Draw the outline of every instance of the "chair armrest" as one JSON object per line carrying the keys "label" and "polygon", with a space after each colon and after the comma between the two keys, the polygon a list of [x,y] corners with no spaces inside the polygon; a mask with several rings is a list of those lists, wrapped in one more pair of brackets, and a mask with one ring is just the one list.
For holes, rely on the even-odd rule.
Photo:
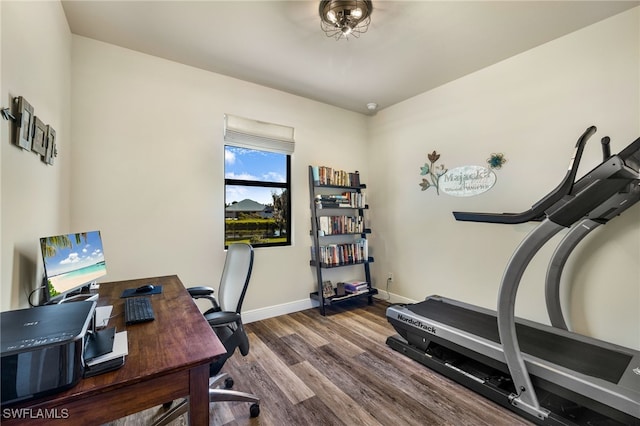
{"label": "chair armrest", "polygon": [[188,292],[193,299],[208,299],[213,307],[209,309],[204,313],[207,314],[213,312],[220,311],[220,307],[216,299],[213,295],[214,291],[212,288],[203,286],[198,286],[196,287],[191,287],[187,288]]}
{"label": "chair armrest", "polygon": [[198,287],[191,287],[187,288],[187,290],[191,296],[191,297],[195,298],[199,297],[208,296],[212,295],[214,293],[214,289],[210,287],[200,286],[196,286]]}
{"label": "chair armrest", "polygon": [[216,327],[223,326],[241,321],[241,315],[235,312],[223,311],[219,311],[205,314],[205,318],[209,323],[212,327]]}

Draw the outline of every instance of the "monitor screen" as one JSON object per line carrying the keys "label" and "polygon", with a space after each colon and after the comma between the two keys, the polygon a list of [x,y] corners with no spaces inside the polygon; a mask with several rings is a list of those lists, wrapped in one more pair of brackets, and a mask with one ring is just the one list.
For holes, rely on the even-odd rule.
{"label": "monitor screen", "polygon": [[75,233],[41,238],[40,243],[44,264],[47,286],[45,297],[45,301],[64,298],[68,294],[78,291],[87,286],[99,278],[106,275],[106,267],[100,231],[92,231],[81,233]]}

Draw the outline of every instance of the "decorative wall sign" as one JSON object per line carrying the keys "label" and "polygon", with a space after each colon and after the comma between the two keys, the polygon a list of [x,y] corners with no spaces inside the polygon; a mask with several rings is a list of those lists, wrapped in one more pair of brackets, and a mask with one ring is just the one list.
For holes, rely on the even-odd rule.
{"label": "decorative wall sign", "polygon": [[422,192],[428,189],[428,188],[433,187],[436,189],[436,192],[439,196],[439,180],[441,176],[445,174],[447,170],[444,165],[435,166],[435,163],[439,160],[440,156],[435,150],[432,153],[427,155],[428,161],[429,159],[429,164],[425,163],[421,168],[421,176],[426,176],[426,178],[422,178],[422,182],[420,184]]}
{"label": "decorative wall sign", "polygon": [[458,167],[448,171],[443,165],[436,166],[435,163],[440,159],[440,155],[434,150],[432,153],[427,155],[429,162],[420,168],[421,172],[421,176],[425,176],[420,184],[422,192],[434,186],[438,195],[442,192],[446,194],[458,197],[468,197],[478,195],[487,191],[495,185],[497,178],[492,169],[500,169],[507,160],[502,153],[492,153],[488,159],[486,160],[490,168],[472,165]]}
{"label": "decorative wall sign", "polygon": [[43,159],[44,162],[50,165],[53,165],[54,159],[57,155],[57,149],[55,141],[56,139],[56,133],[52,126],[48,125],[46,127],[45,142],[46,140],[46,153]]}
{"label": "decorative wall sign", "polygon": [[500,169],[504,163],[508,161],[504,158],[504,154],[500,153],[492,153],[489,159],[487,159],[487,162],[492,169]]}
{"label": "decorative wall sign", "polygon": [[50,165],[54,164],[54,158],[57,157],[56,133],[52,126],[46,124],[39,118],[34,115],[34,108],[21,96],[13,98],[13,106],[14,114],[11,113],[11,108],[0,108],[0,114],[2,118],[13,123],[13,132],[16,134],[12,138],[15,145],[25,150],[29,150],[38,154],[43,162]]}
{"label": "decorative wall sign", "polygon": [[16,135],[15,144],[20,147],[26,150],[31,150],[32,146],[32,134],[34,119],[34,108],[21,96],[14,99],[15,104],[16,102],[17,118],[18,120],[16,128]]}
{"label": "decorative wall sign", "polygon": [[439,186],[441,191],[449,195],[459,197],[468,197],[478,195],[487,191],[493,187],[497,179],[495,173],[490,169],[485,167],[469,165],[471,166],[463,166],[452,169],[446,172],[439,180]]}
{"label": "decorative wall sign", "polygon": [[37,117],[34,117],[33,132],[33,137],[31,149],[34,152],[42,156],[46,156],[46,142],[45,138],[46,134],[46,127],[43,121]]}

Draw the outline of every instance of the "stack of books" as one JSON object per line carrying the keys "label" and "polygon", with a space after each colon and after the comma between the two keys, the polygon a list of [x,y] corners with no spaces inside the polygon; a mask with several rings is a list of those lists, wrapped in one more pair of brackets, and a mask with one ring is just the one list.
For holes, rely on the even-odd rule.
{"label": "stack of books", "polygon": [[332,195],[316,195],[315,199],[316,207],[319,208],[351,208],[352,206],[349,197],[344,194],[334,194]]}
{"label": "stack of books", "polygon": [[351,281],[347,281],[342,284],[344,284],[344,288],[347,293],[356,294],[361,293],[368,292],[368,283],[365,281],[353,280]]}
{"label": "stack of books", "polygon": [[360,187],[360,181],[358,171],[354,172],[347,172],[343,170],[338,170],[324,166],[312,166],[313,179],[315,185],[345,186],[348,187]]}
{"label": "stack of books", "polygon": [[366,208],[365,195],[364,193],[352,192],[347,191],[340,194],[323,195],[323,194],[316,195],[315,200],[316,208]]}

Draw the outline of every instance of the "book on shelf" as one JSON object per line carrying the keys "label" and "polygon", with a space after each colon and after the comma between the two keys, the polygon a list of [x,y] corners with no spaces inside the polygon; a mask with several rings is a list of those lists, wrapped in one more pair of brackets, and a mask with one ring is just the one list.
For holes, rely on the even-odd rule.
{"label": "book on shelf", "polygon": [[365,294],[369,293],[369,289],[367,288],[364,289],[356,291],[350,291],[345,289],[345,290],[347,294],[352,296],[356,295]]}
{"label": "book on shelf", "polygon": [[368,283],[365,281],[354,280],[352,281],[347,281],[343,282],[345,290],[347,293],[356,294],[367,292],[369,287]]}
{"label": "book on shelf", "polygon": [[361,192],[347,192],[340,194],[323,195],[321,194],[315,196],[315,204],[316,208],[366,208],[365,194]]}
{"label": "book on shelf", "polygon": [[331,186],[360,187],[359,171],[349,172],[343,170],[339,170],[324,166],[312,166],[312,173],[314,184],[318,186],[326,185]]}
{"label": "book on shelf", "polygon": [[318,216],[318,226],[319,236],[349,234],[365,233],[364,224],[364,219],[360,216]]}
{"label": "book on shelf", "polygon": [[319,167],[317,166],[312,166],[312,173],[314,185],[320,185]]}
{"label": "book on shelf", "polygon": [[311,249],[312,261],[316,262],[319,261],[324,266],[338,266],[362,263],[368,261],[368,244],[366,238],[360,238],[356,241],[351,243],[334,244],[330,244],[319,246],[319,251],[320,259],[315,259],[315,250],[313,246]]}
{"label": "book on shelf", "polygon": [[316,202],[316,207],[319,209],[326,209],[345,208],[351,208],[353,207],[349,204],[344,203],[324,202]]}
{"label": "book on shelf", "polygon": [[329,298],[335,296],[335,290],[334,290],[332,282],[329,280],[322,282],[322,292],[323,298]]}

